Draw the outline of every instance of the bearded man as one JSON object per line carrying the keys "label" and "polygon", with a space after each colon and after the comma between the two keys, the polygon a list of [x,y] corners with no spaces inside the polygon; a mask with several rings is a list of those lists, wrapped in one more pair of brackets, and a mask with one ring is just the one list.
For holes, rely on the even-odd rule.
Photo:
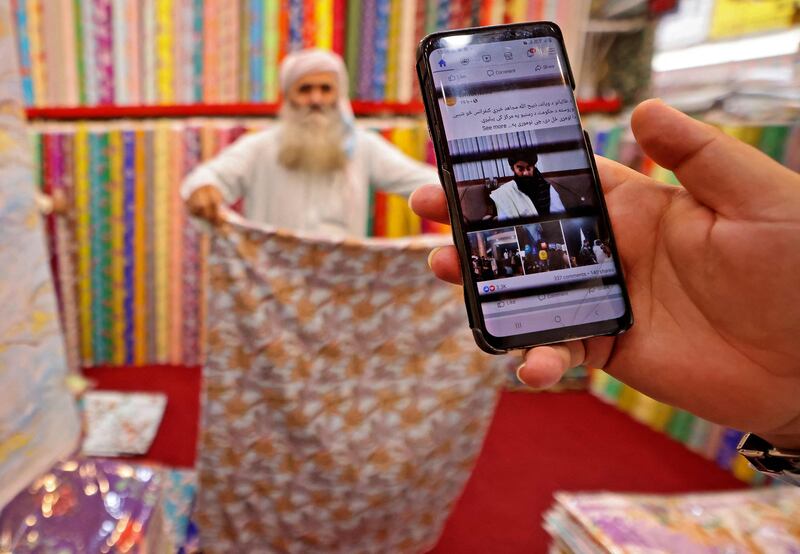
{"label": "bearded man", "polygon": [[540,171],[536,166],[538,162],[538,154],[532,150],[513,152],[508,158],[508,163],[514,174],[514,178],[493,191],[490,196],[495,205],[497,218],[501,220],[535,216],[544,216],[563,213],[566,211],[559,194],[549,181],[545,179]]}
{"label": "bearded man", "polygon": [[341,57],[329,51],[309,49],[290,54],[283,60],[280,70],[280,84],[283,100],[277,124],[263,131],[245,135],[214,158],[199,166],[187,176],[180,190],[191,213],[215,223],[220,222],[221,206],[243,200],[246,217],[252,220],[284,228],[329,234],[362,236],[366,234],[370,184],[383,191],[407,196],[421,184],[439,183],[435,168],[411,159],[376,133],[356,127],[348,95],[347,73]]}

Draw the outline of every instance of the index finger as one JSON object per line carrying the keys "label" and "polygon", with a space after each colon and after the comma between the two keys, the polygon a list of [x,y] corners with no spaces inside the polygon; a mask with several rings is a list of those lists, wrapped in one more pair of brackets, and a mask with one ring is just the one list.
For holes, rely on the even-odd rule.
{"label": "index finger", "polygon": [[422,218],[449,225],[450,223],[445,195],[442,187],[438,185],[423,185],[414,191],[409,199],[409,205],[414,212]]}

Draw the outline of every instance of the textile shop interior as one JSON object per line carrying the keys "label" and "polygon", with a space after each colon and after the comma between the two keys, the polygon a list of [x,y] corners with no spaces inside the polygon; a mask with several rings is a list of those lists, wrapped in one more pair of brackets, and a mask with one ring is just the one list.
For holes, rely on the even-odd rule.
{"label": "textile shop interior", "polygon": [[[555,21],[561,28],[576,83],[577,105],[594,152],[669,186],[681,187],[678,177],[643,152],[631,131],[631,113],[642,100],[655,97],[766,154],[794,172],[800,171],[800,5],[790,0],[253,0],[7,0],[0,2],[2,126],[0,212],[0,328],[0,552],[432,552],[794,552],[800,549],[800,491],[753,469],[735,448],[746,430],[724,426],[646,395],[596,367],[574,366],[552,388],[530,388],[516,376],[522,352],[495,357],[480,352],[469,329],[461,289],[437,279],[426,263],[430,250],[452,242],[449,226],[413,213],[406,198],[415,188],[439,180],[416,75],[416,46],[424,35],[440,30],[532,21]],[[591,204],[592,172],[577,146],[583,131],[572,125],[450,142],[472,276],[489,293],[502,280],[546,279],[573,271],[613,271],[612,238]],[[575,217],[515,219],[507,214],[501,191],[526,179],[549,183],[551,192],[527,201],[542,214],[574,210]]]}

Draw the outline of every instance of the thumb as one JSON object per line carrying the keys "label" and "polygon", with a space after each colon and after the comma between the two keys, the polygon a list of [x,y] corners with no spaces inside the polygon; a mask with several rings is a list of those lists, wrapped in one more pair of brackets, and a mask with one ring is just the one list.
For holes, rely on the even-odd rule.
{"label": "thumb", "polygon": [[631,126],[637,141],[648,156],[661,166],[674,172],[681,183],[697,201],[724,216],[733,218],[784,219],[787,207],[800,202],[800,177],[754,148],[723,133],[714,127],[696,120],[668,106],[660,100],[648,100],[639,105],[632,114]]}

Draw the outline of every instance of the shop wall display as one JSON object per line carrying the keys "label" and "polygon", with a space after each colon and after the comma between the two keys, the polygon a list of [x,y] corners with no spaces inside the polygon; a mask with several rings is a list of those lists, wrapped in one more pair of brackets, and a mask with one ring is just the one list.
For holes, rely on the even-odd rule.
{"label": "shop wall display", "polygon": [[[349,68],[351,96],[362,100],[408,102],[418,98],[414,64],[415,48],[422,36],[435,30],[534,20],[555,20],[568,30],[564,35],[576,39],[582,34],[577,30],[588,15],[588,3],[557,0],[409,0],[145,0],[137,3],[124,0],[12,0],[27,106],[79,106],[201,104],[277,102],[279,94],[278,75],[279,60],[288,52],[307,47],[329,48],[343,55]],[[579,45],[570,42],[571,55],[578,64]]]}
{"label": "shop wall display", "polygon": [[[203,160],[214,155],[244,133],[266,128],[273,120],[181,120],[130,121],[66,124],[36,124],[33,139],[38,161],[40,187],[47,195],[62,194],[68,203],[68,216],[49,217],[50,245],[69,353],[73,366],[166,364],[198,366],[204,357],[203,330],[204,235],[201,225],[188,219],[178,192],[183,176]],[[421,220],[409,211],[405,198],[379,193],[374,194],[369,226],[372,236],[392,237],[449,231],[445,226]],[[415,119],[362,120],[358,123],[374,129],[415,159],[432,161],[432,149],[423,123]]]}

